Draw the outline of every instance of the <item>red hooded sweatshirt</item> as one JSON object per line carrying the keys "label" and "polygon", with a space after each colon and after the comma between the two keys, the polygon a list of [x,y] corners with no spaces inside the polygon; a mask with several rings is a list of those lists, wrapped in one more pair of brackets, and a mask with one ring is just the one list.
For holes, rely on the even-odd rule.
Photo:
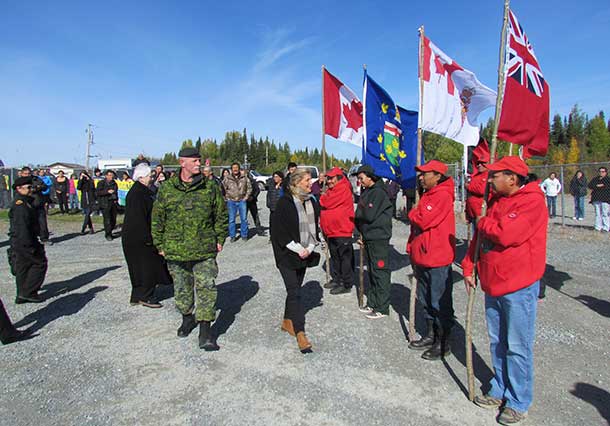
{"label": "red hooded sweatshirt", "polygon": [[477,170],[471,177],[471,181],[466,185],[466,189],[468,192],[468,197],[466,203],[466,217],[470,222],[480,216],[482,212],[482,205],[484,197],[485,189],[488,177],[488,171],[480,172]]}
{"label": "red hooded sweatshirt", "polygon": [[455,226],[454,203],[454,182],[451,177],[424,193],[416,207],[410,211],[408,216],[411,223],[411,231],[407,245],[407,252],[410,256],[412,263],[418,266],[430,268],[446,266],[452,263],[455,257]]}
{"label": "red hooded sweatshirt", "polygon": [[467,254],[462,263],[464,276],[472,275],[477,233],[481,233],[481,247],[477,267],[482,289],[488,295],[498,297],[514,292],[529,286],[543,276],[546,264],[546,245],[548,216],[546,210],[544,195],[537,182],[530,182],[508,197],[496,195],[492,198],[486,217],[481,218],[477,225],[477,230],[472,240]]}
{"label": "red hooded sweatshirt", "polygon": [[350,182],[345,176],[332,188],[328,188],[326,192],[320,197],[320,205],[322,209],[320,216],[320,225],[323,232],[328,238],[345,237],[352,237],[354,228],[354,208],[352,191]]}

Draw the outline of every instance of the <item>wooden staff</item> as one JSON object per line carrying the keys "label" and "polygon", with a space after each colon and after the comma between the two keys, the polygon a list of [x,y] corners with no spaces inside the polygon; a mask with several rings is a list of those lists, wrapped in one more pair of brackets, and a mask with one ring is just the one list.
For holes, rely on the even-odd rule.
{"label": "wooden staff", "polygon": [[[322,97],[321,95],[322,103],[322,168],[324,175],[326,172],[326,161],[325,138],[325,108],[324,85],[324,77],[325,67],[326,66],[322,65]],[[324,235],[325,242],[324,247],[325,261],[326,283],[328,284],[330,281],[330,254],[328,246],[328,239]]]}
{"label": "wooden staff", "polygon": [[[419,78],[420,99],[419,112],[419,124],[417,132],[417,152],[416,165],[421,166],[422,142],[422,130],[421,126],[423,113],[423,95],[424,87],[422,75],[423,75],[424,35],[424,27],[423,25],[418,29],[419,35]],[[414,340],[416,335],[415,318],[416,293],[417,291],[417,280],[413,274],[410,278],[411,284],[409,306],[409,341]],[[417,179],[416,177],[415,198],[415,207],[419,201],[419,193],[417,190]]]}
{"label": "wooden staff", "polygon": [[[497,135],[503,97],[505,70],[505,53],[508,23],[509,8],[510,0],[505,0],[504,9],[504,14],[501,38],[498,73],[498,89],[495,115],[490,152],[490,165],[494,162],[497,146]],[[476,290],[476,286],[469,289],[468,296],[465,337],[466,343],[466,362],[468,378],[468,386],[469,400],[474,401],[475,388],[474,379],[474,372],[472,350],[472,314],[475,298]],[[476,237],[474,257],[474,273],[475,285],[477,282],[477,275],[476,266],[478,261],[481,243],[480,233],[476,232]],[[481,216],[484,217],[487,212],[487,201],[490,190],[490,185],[488,181],[485,190]]]}
{"label": "wooden staff", "polygon": [[363,298],[364,294],[364,273],[363,269],[364,261],[364,244],[361,244],[359,252],[359,281],[358,302],[360,308],[364,306]]}

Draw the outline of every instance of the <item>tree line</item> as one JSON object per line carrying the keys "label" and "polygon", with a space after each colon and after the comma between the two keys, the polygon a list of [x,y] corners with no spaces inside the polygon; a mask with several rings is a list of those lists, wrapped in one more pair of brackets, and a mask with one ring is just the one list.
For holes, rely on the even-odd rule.
{"label": "tree line", "polygon": [[[270,174],[277,170],[284,170],[289,162],[294,162],[300,165],[312,165],[322,169],[322,156],[321,149],[316,148],[312,149],[308,148],[301,150],[292,150],[287,142],[277,143],[267,137],[256,138],[254,134],[248,135],[246,129],[242,131],[228,131],[220,143],[215,139],[188,139],[182,142],[181,149],[187,147],[195,147],[201,154],[203,163],[208,158],[211,166],[227,166],[234,162],[242,164],[247,163],[250,168],[265,174]],[[327,153],[327,168],[334,166],[348,169],[354,164],[359,162],[358,158],[350,159],[339,159]],[[164,154],[159,163],[165,165],[178,165],[178,159],[176,153],[170,152]]]}
{"label": "tree line", "polygon": [[[546,157],[533,157],[527,161],[532,165],[555,164],[571,164],[593,162],[606,162],[610,156],[610,120],[606,119],[603,110],[590,119],[578,106],[574,105],[569,114],[563,117],[559,114],[555,114],[550,124],[549,149]],[[425,132],[423,140],[424,155],[426,159],[437,159],[449,163],[461,162],[463,155],[463,147],[456,142],[435,134]],[[494,119],[489,119],[486,124],[480,126],[480,135],[491,142]],[[498,156],[509,155],[510,143],[499,140],[498,149]],[[513,154],[517,154],[519,146],[513,146]]]}

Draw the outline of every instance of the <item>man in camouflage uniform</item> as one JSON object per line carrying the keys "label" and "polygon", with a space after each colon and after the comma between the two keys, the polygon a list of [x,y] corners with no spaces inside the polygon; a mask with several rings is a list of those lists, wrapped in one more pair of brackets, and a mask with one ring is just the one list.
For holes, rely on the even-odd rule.
{"label": "man in camouflage uniform", "polygon": [[217,295],[215,282],[218,272],[216,257],[221,250],[227,235],[228,217],[226,207],[219,186],[204,178],[200,172],[200,154],[195,148],[185,148],[179,152],[180,170],[160,187],[153,207],[151,231],[154,243],[160,254],[166,258],[169,270],[174,280],[176,306],[183,316],[182,323],[177,333],[179,337],[186,337],[200,323],[199,347],[207,351],[219,349],[215,339],[210,330],[211,324],[215,319],[215,306]]}

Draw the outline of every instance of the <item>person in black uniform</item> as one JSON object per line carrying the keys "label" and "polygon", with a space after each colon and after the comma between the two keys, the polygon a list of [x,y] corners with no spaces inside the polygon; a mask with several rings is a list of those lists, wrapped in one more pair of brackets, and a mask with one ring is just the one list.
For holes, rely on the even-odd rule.
{"label": "person in black uniform", "polygon": [[115,179],[115,175],[112,170],[108,170],[105,175],[105,179],[100,181],[97,186],[96,192],[100,207],[102,210],[104,224],[105,236],[106,240],[111,241],[112,239],[112,232],[116,225],[118,194],[118,186],[114,179]]}
{"label": "person in black uniform", "polygon": [[391,281],[391,271],[389,267],[389,243],[392,233],[392,215],[393,209],[383,180],[374,174],[372,167],[368,165],[362,165],[357,172],[358,180],[364,188],[360,197],[355,214],[355,220],[356,226],[361,236],[358,242],[360,246],[366,249],[368,264],[368,273],[370,286],[367,293],[367,304],[359,309],[370,319],[376,319],[386,317],[389,313]]}
{"label": "person in black uniform", "polygon": [[16,190],[16,196],[9,211],[10,226],[9,233],[11,269],[16,278],[16,296],[15,303],[39,303],[44,300],[37,294],[44,280],[47,269],[47,260],[43,246],[38,240],[38,219],[36,210],[32,205],[32,177],[21,177],[16,180],[12,188]]}
{"label": "person in black uniform", "polygon": [[33,337],[30,330],[19,330],[15,328],[8,315],[5,309],[1,299],[0,300],[0,342],[4,345],[27,339]]}
{"label": "person in black uniform", "polygon": [[76,188],[81,192],[81,205],[84,218],[81,233],[84,236],[87,232],[87,228],[89,228],[89,234],[95,234],[91,217],[91,215],[95,207],[95,188],[94,181],[86,171],[82,171]]}
{"label": "person in black uniform", "polygon": [[155,194],[150,188],[150,183],[152,179],[150,166],[144,163],[140,163],[135,168],[133,174],[134,184],[126,196],[125,216],[122,231],[122,245],[129,272],[132,288],[130,301],[131,305],[140,305],[151,308],[161,308],[162,304],[154,298],[154,292],[157,284],[170,284],[170,279],[163,258],[153,244],[151,232],[151,216]]}

